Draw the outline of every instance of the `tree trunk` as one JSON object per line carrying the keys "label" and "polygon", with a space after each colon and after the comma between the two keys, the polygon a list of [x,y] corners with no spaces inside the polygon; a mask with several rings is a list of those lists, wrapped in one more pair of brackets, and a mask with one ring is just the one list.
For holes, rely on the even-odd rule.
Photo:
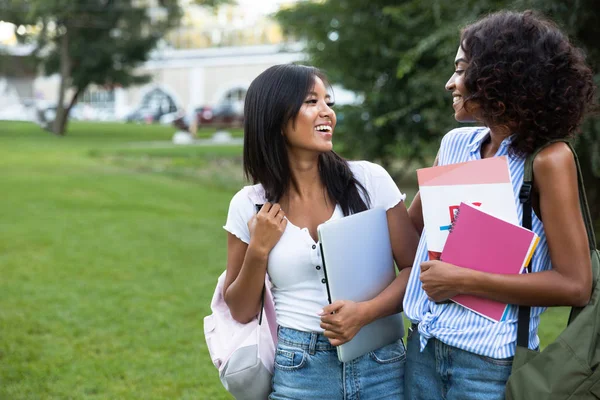
{"label": "tree trunk", "polygon": [[64,132],[66,132],[66,128],[68,124],[69,119],[68,118],[69,113],[72,108],[77,102],[80,95],[84,92],[87,87],[87,85],[83,86],[85,87],[78,87],[75,92],[68,106],[65,110],[64,115],[65,116],[62,121],[62,124],[60,128],[64,136]]}
{"label": "tree trunk", "polygon": [[65,26],[65,31],[61,37],[59,42],[60,48],[60,81],[58,101],[56,108],[56,114],[52,130],[54,134],[62,136],[65,134],[65,129],[68,116],[68,110],[64,108],[64,103],[66,91],[69,86],[69,82],[71,71],[71,61],[69,51],[69,30]]}

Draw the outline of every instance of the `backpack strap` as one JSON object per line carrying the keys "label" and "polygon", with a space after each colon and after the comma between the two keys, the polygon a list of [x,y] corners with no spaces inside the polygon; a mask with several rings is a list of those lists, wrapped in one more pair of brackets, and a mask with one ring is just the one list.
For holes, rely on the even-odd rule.
{"label": "backpack strap", "polygon": [[[261,305],[259,317],[258,322],[260,326],[262,323],[263,316],[265,309],[265,300],[266,280],[265,282],[262,289],[261,298]],[[254,204],[256,213],[258,213],[261,209],[263,205],[264,204]],[[251,196],[250,196],[252,200],[257,201]]]}
{"label": "backpack strap", "polygon": [[[577,155],[571,143],[565,139],[556,139],[549,142],[537,149],[526,158],[524,166],[524,177],[519,196],[520,201],[523,205],[522,226],[527,229],[532,230],[532,206],[533,174],[533,162],[538,153],[550,145],[559,142],[563,142],[568,145],[573,155],[577,170],[579,199],[580,206],[586,229],[589,247],[592,250],[596,249],[596,240],[591,217],[585,191],[582,173]],[[518,316],[517,339],[517,346],[527,348],[529,342],[530,306],[519,306]],[[527,272],[531,274],[532,257],[527,266]],[[571,313],[570,321],[576,308],[574,306]]]}
{"label": "backpack strap", "polygon": [[260,326],[262,323],[263,316],[265,303],[265,292],[266,282],[263,286],[261,297],[261,308],[259,317],[258,322]]}

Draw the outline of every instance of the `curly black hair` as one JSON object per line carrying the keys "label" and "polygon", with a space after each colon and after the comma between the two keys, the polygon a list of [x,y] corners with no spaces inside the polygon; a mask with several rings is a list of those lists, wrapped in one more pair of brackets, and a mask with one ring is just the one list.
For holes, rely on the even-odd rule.
{"label": "curly black hair", "polygon": [[543,144],[553,139],[573,137],[577,132],[584,116],[593,105],[595,90],[592,71],[586,63],[583,51],[572,44],[566,35],[562,33],[555,23],[532,11],[519,12],[504,11],[491,14],[461,30],[461,46],[469,63],[465,73],[465,86],[469,93],[465,100],[465,108],[475,105],[480,109],[483,121],[488,126],[508,126],[514,135],[510,149],[516,154],[527,155]]}

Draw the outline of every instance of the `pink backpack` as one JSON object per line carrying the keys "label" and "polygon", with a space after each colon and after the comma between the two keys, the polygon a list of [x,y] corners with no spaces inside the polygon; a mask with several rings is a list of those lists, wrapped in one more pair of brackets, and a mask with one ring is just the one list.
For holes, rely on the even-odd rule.
{"label": "pink backpack", "polygon": [[275,310],[268,277],[265,277],[264,304],[260,314],[247,324],[241,324],[233,319],[223,297],[223,290],[225,278],[225,271],[219,277],[211,304],[212,314],[204,318],[204,332],[207,345],[213,364],[218,368],[220,379],[226,389],[238,400],[266,400],[271,391],[271,383],[277,338],[277,327]]}

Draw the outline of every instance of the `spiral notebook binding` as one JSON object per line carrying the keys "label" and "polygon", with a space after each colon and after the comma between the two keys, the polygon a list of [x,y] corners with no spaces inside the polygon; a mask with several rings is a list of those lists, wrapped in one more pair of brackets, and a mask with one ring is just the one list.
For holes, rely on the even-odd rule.
{"label": "spiral notebook binding", "polygon": [[455,213],[454,218],[451,224],[449,229],[449,233],[452,233],[453,229],[454,230],[456,222],[459,217],[460,212],[460,208],[458,208]]}

